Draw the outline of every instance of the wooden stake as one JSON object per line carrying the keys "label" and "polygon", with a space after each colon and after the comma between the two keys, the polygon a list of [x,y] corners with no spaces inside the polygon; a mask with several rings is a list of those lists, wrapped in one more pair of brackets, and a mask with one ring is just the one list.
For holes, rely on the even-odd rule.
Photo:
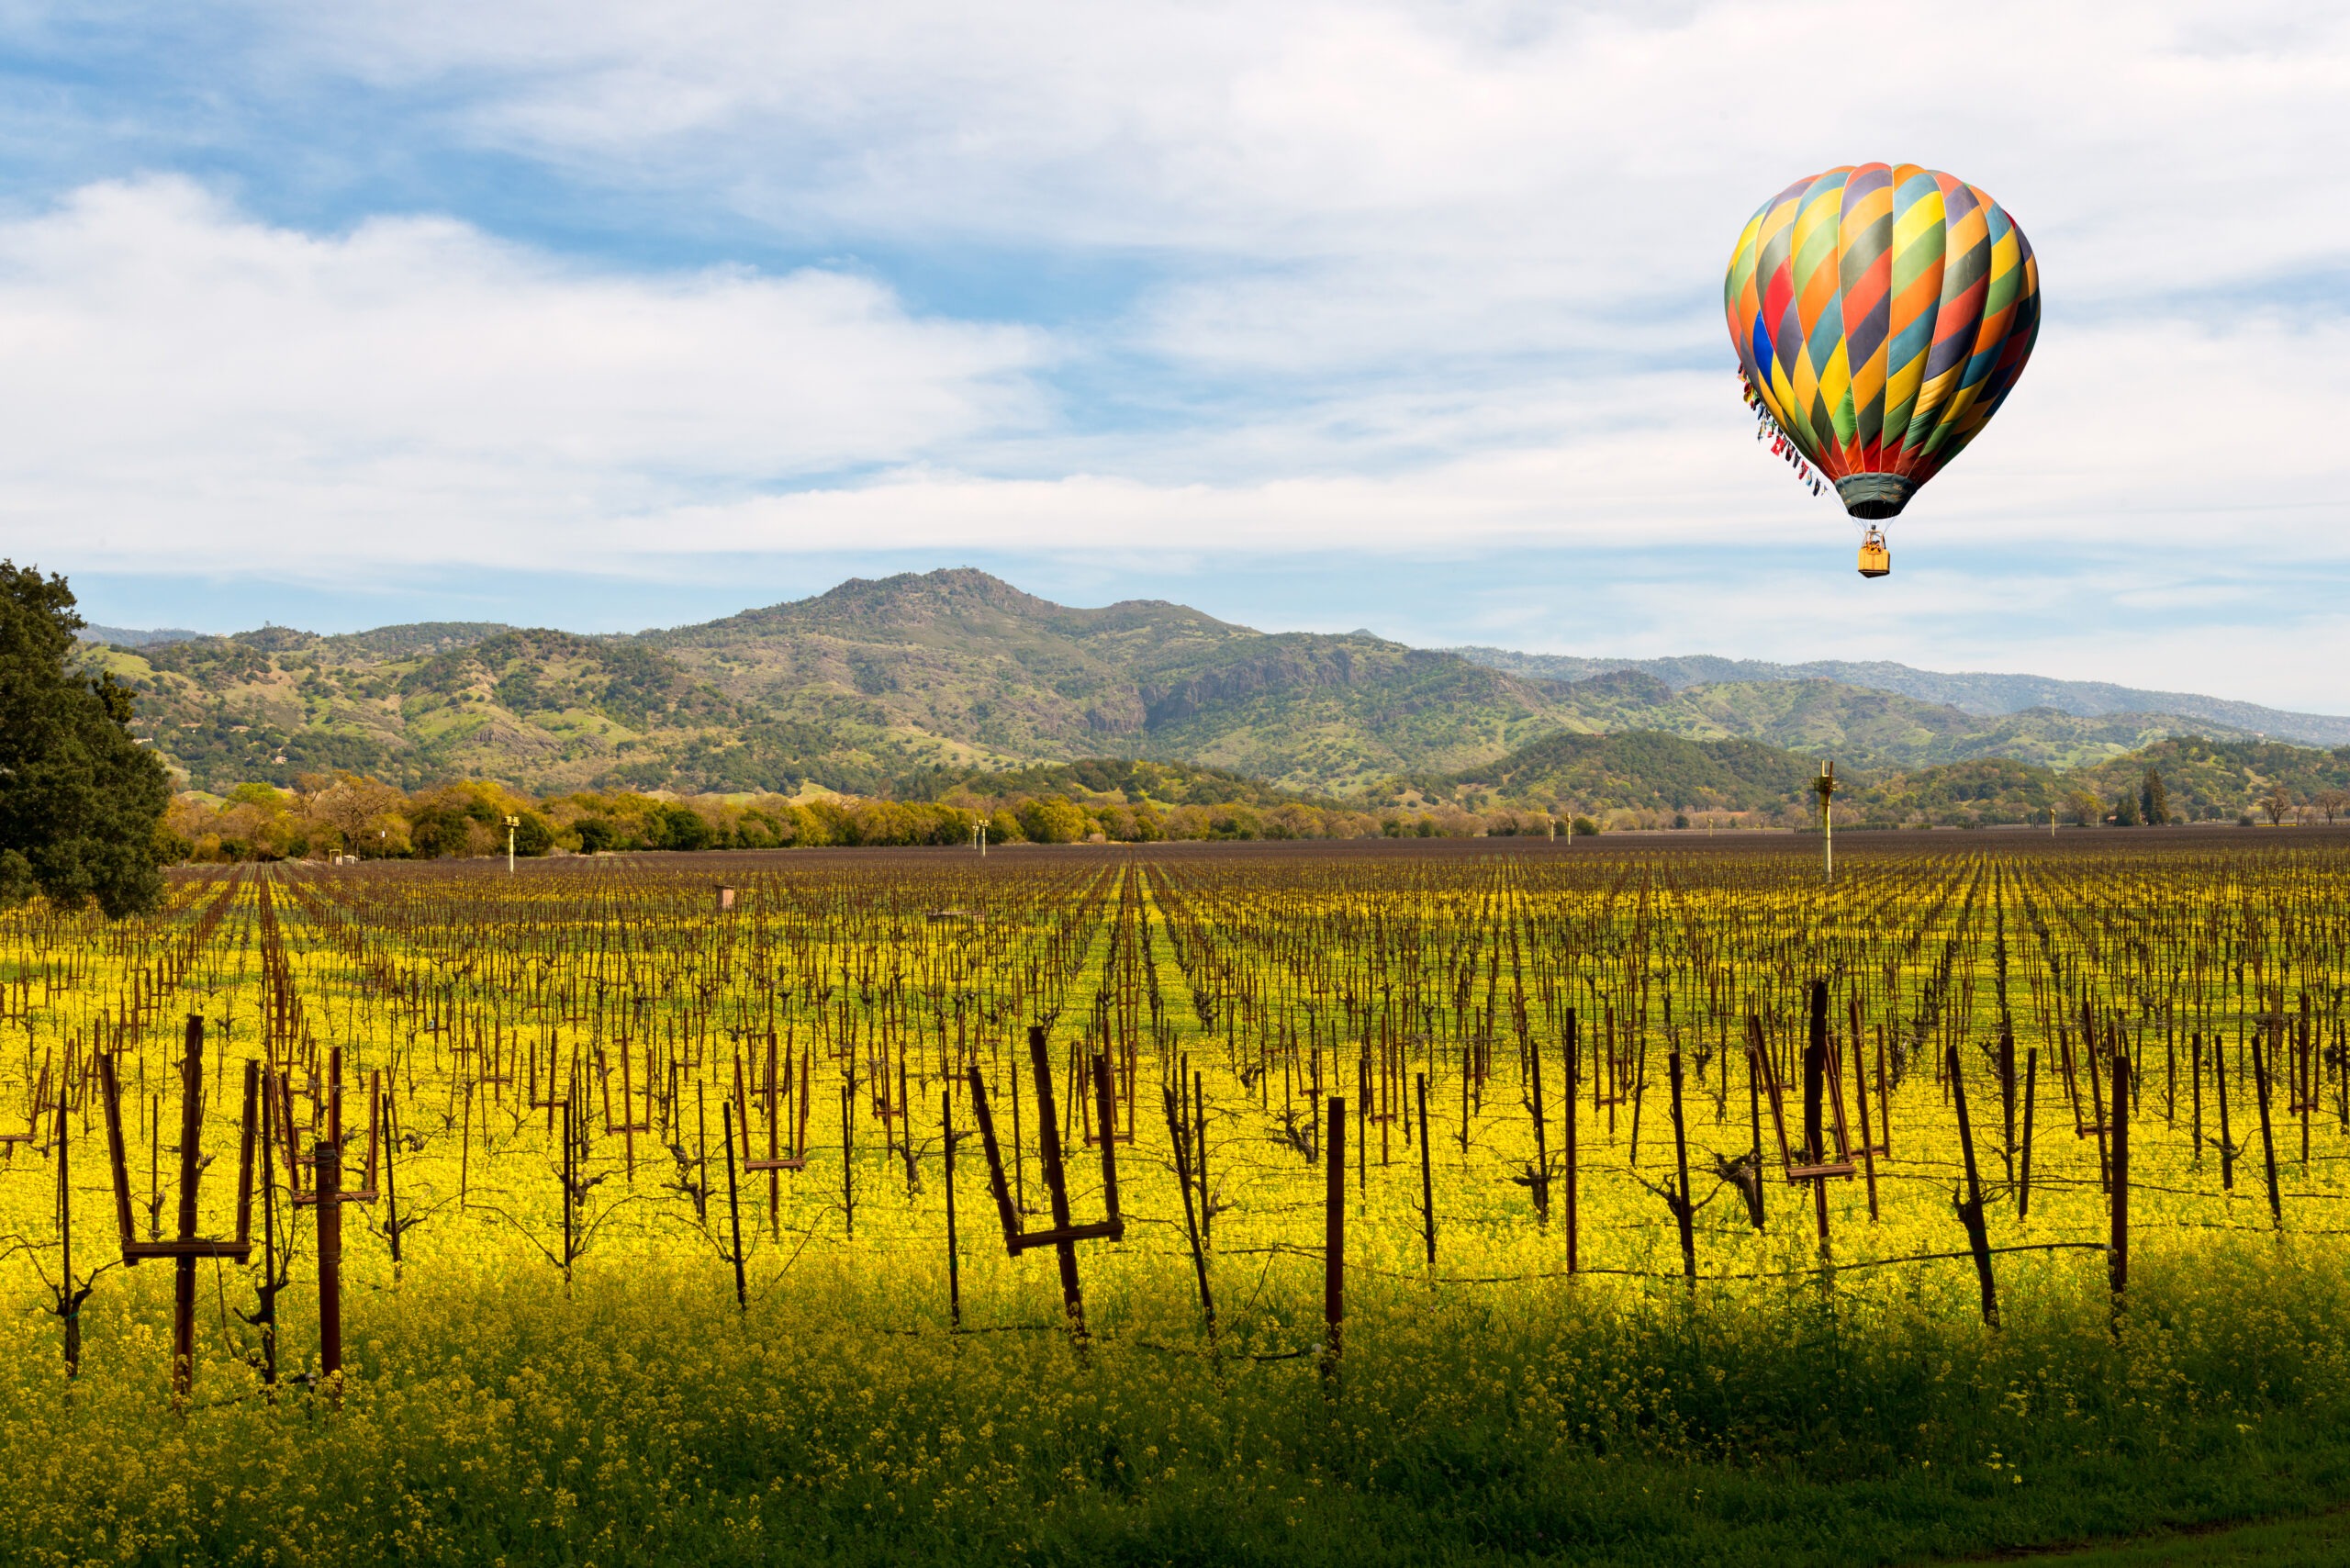
{"label": "wooden stake", "polygon": [[[177,1239],[185,1244],[196,1240],[203,1084],[201,1071],[205,1020],[192,1014],[186,1020],[182,1073],[182,1103]],[[197,1259],[192,1250],[175,1257],[173,1380],[175,1395],[185,1400],[191,1392],[194,1362],[194,1321]]]}
{"label": "wooden stake", "polygon": [[945,1189],[950,1318],[950,1328],[960,1328],[959,1260],[955,1185],[957,1137],[952,1121],[952,1092],[942,1091],[943,1176]]}
{"label": "wooden stake", "polygon": [[2110,1148],[2111,1170],[2109,1279],[2115,1328],[2118,1333],[2128,1280],[2129,1243],[2129,1118],[2118,1112],[2127,1102],[2131,1069],[2127,1052],[2117,1046],[2111,1063],[2114,1101],[2116,1107]]}
{"label": "wooden stake", "polygon": [[722,1103],[722,1134],[727,1155],[728,1199],[731,1240],[730,1254],[739,1313],[746,1313],[747,1307],[744,1251],[742,1240],[738,1185],[733,1122],[733,1103]]}
{"label": "wooden stake", "polygon": [[1579,1055],[1577,1012],[1570,1006],[1564,1014],[1562,1051],[1565,1077],[1562,1121],[1563,1191],[1567,1270],[1572,1274],[1579,1269],[1579,1170],[1577,1080]]}
{"label": "wooden stake", "polygon": [[1696,1264],[1693,1226],[1694,1220],[1684,1117],[1684,1070],[1681,1052],[1676,1049],[1668,1054],[1669,1081],[1677,1172],[1677,1195],[1672,1206],[1676,1219],[1684,1272],[1689,1288],[1694,1291],[1696,1281]]}
{"label": "wooden stake", "polygon": [[341,1307],[341,1149],[331,1138],[314,1144],[313,1172],[317,1237],[320,1374],[331,1399],[338,1397],[342,1359]]}
{"label": "wooden stake", "polygon": [[1957,1118],[1966,1183],[1966,1199],[1953,1201],[1964,1228],[1977,1270],[1984,1323],[1996,1330],[2000,1323],[1986,1231],[1978,1168],[1965,1092],[1960,1047],[1954,1043],[1948,1049],[1949,1080]]}
{"label": "wooden stake", "polygon": [[[1427,1076],[1424,1071],[1416,1073],[1416,1091],[1420,1136],[1419,1146],[1422,1184],[1423,1234],[1428,1269],[1432,1276],[1436,1266],[1436,1223],[1433,1206],[1429,1141],[1427,1135]],[[1572,1208],[1571,1196],[1569,1202],[1569,1268],[1572,1270]]]}
{"label": "wooden stake", "polygon": [[1326,1240],[1325,1298],[1326,1346],[1324,1374],[1327,1390],[1335,1395],[1344,1315],[1345,1216],[1344,1203],[1346,1102],[1339,1096],[1328,1100],[1327,1147],[1326,1153]]}
{"label": "wooden stake", "polygon": [[2031,1194],[2032,1140],[2035,1103],[2038,1049],[2035,1046],[2027,1051],[2020,1152],[2018,1217],[2020,1225],[2027,1219]]}
{"label": "wooden stake", "polygon": [[2273,1225],[2281,1230],[2281,1202],[2272,1128],[2270,1099],[2270,1063],[2262,1049],[2259,1036],[2256,1032],[2250,1042],[2263,1148],[2267,1195]]}

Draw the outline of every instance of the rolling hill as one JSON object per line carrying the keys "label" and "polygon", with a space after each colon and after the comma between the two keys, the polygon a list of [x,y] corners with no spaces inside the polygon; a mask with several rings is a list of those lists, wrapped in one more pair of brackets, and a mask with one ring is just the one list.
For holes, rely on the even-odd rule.
{"label": "rolling hill", "polygon": [[1530,678],[1575,682],[1617,671],[1634,671],[1654,677],[1673,689],[1713,685],[1825,681],[1884,691],[1988,719],[2042,709],[2082,718],[2145,714],[2188,722],[2197,727],[2324,746],[2350,744],[2350,717],[2299,712],[2197,694],[2134,689],[2101,682],[2074,681],[2027,674],[1929,672],[1890,661],[1818,661],[1792,665],[1702,655],[1632,660],[1524,653],[1487,647],[1463,647],[1450,650],[1478,663]]}
{"label": "rolling hill", "polygon": [[693,626],[609,638],[470,623],[427,624],[324,638],[276,626],[238,635],[98,647],[89,655],[140,693],[144,734],[201,789],[343,767],[409,784],[447,777],[492,777],[532,790],[614,784],[687,790],[792,790],[806,781],[856,793],[926,793],[959,774],[1106,755],[1187,761],[1328,795],[1400,772],[1466,766],[1576,722],[1558,687],[1368,635],[1262,634],[1164,601],[1132,601],[1096,610],[1057,606],[975,570],[844,583],[829,593]]}
{"label": "rolling hill", "polygon": [[[225,638],[120,632],[87,655],[140,693],[142,733],[200,789],[347,767],[410,786],[448,778],[490,778],[535,792],[588,787],[790,792],[809,783],[852,793],[929,796],[961,777],[1105,757],[1189,763],[1323,798],[1382,798],[1441,778],[1489,791],[1540,771],[1482,777],[1539,742],[1638,733],[1695,744],[1700,750],[1562,746],[1551,759],[1564,778],[1613,780],[1628,801],[1660,799],[1703,774],[1720,800],[1745,799],[1785,768],[1762,754],[1833,755],[1848,769],[1880,776],[1998,757],[2045,770],[2091,767],[2191,732],[2220,744],[2257,742],[2257,733],[2169,711],[2067,711],[2047,704],[1990,711],[1780,666],[1705,660],[1650,661],[1657,670],[1540,655],[1416,649],[1368,633],[1261,633],[1164,600],[1132,600],[1096,609],[1058,606],[974,569],[849,581],[825,593],[694,625],[605,637],[482,622],[426,622],[327,637],[274,625]],[[1837,666],[1905,679],[1904,666]],[[1992,698],[1954,689],[1980,709]]]}

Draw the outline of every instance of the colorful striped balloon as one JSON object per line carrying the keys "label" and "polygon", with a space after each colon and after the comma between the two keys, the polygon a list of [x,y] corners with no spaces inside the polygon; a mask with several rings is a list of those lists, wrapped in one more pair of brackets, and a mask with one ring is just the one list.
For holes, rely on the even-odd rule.
{"label": "colorful striped balloon", "polygon": [[1868,164],[1838,168],[1793,185],[1763,205],[1746,224],[1729,263],[1725,288],[1727,317],[1748,386],[1789,444],[1832,482],[1852,516],[1867,520],[1890,518],[1984,427],[2018,380],[2031,352],[2039,323],[2038,274],[2032,249],[2013,219],[1983,191],[1944,174],[1913,165]]}

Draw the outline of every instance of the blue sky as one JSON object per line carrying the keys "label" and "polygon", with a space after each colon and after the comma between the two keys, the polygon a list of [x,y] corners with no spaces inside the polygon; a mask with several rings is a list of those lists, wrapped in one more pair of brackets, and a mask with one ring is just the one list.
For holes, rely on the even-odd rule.
{"label": "blue sky", "polygon": [[[1247,623],[1587,653],[1895,658],[1930,667],[2026,669],[2350,711],[2350,536],[2342,529],[2350,297],[2350,24],[2320,6],[1975,6],[1954,28],[1947,6],[1388,5],[494,6],[0,6],[0,553],[70,573],[94,621],[207,628],[486,618],[612,630],[704,618],[887,572],[976,564],[1066,602],[1173,598]],[[1851,571],[1853,526],[1753,446],[1718,308],[1720,270],[1746,213],[1796,175],[1869,157],[1922,161],[1983,185],[2016,214],[2041,255],[2048,319],[2035,361],[1998,422],[1895,526],[1895,576],[1864,585]]]}

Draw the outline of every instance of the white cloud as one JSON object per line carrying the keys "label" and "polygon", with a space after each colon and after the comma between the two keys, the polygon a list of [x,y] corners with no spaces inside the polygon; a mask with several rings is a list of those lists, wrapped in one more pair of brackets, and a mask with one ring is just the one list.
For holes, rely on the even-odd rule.
{"label": "white cloud", "polygon": [[[1593,6],[1204,3],[774,6],[420,2],[402,8],[254,5],[238,81],[253,96],[352,84],[418,151],[521,162],[582,200],[821,253],[875,252],[951,280],[968,246],[1069,267],[1101,293],[1065,327],[1018,329],[919,316],[856,271],[643,273],[561,260],[450,218],[380,218],[327,237],[270,227],[171,180],[89,187],[54,211],[0,228],[0,546],[190,566],[364,571],[373,563],[567,564],[599,570],[839,548],[1364,553],[1517,547],[1590,551],[1615,646],[2017,665],[2035,657],[2129,680],[2289,644],[2350,653],[2350,632],[2273,612],[2274,599],[2343,571],[2350,309],[2311,279],[2350,271],[2350,185],[2333,151],[2350,133],[2350,15],[2306,5],[2061,5],[1711,4]],[[1896,527],[1896,588],[1625,566],[1641,552],[1844,540],[1845,522],[1756,451],[1731,382],[1716,295],[1730,240],[1751,208],[1794,176],[1866,157],[1917,158],[1983,184],[2018,215],[2041,253],[2049,316],[2037,358],[2006,411]],[[1084,394],[1105,380],[1131,405],[1104,414]],[[2298,700],[2350,703],[2323,674]]]}
{"label": "white cloud", "polygon": [[1044,345],[1025,330],[914,319],[872,281],[822,270],[768,278],[728,270],[643,278],[567,266],[445,219],[375,219],[342,236],[316,237],[252,222],[176,178],[85,187],[55,211],[0,229],[0,539],[21,556],[102,535],[107,553],[207,565],[530,558],[561,549],[571,524],[917,456],[938,446],[1032,423],[1041,411],[1025,381]]}
{"label": "white cloud", "polygon": [[722,0],[651,7],[596,0],[492,6],[430,0],[402,9],[288,7],[279,50],[381,83],[447,92],[460,132],[618,183],[684,172],[779,222],[929,235],[948,232],[1359,263],[1382,255],[1575,263],[1540,292],[1586,302],[1718,270],[1744,213],[1792,177],[1856,157],[1913,158],[1953,170],[1998,193],[2032,232],[2067,238],[2069,281],[2093,288],[2169,289],[2199,277],[2241,278],[2342,254],[2350,216],[2308,164],[2345,125],[2350,22],[2336,7],[2250,3],[2215,12],[2190,0],[2119,6],[1991,0],[1954,22],[1946,6],[1871,3],[1531,6],[1345,3],[908,4],[787,8]]}

